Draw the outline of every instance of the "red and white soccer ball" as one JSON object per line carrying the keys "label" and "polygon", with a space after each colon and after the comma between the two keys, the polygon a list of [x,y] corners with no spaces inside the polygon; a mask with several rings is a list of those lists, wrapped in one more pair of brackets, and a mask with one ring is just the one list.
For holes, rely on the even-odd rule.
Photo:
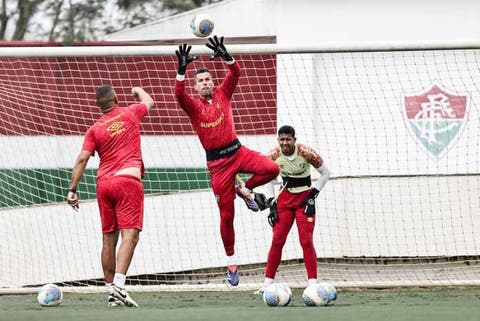
{"label": "red and white soccer ball", "polygon": [[63,298],[63,294],[60,288],[54,284],[46,284],[38,291],[37,300],[39,304],[46,307],[57,306],[62,302]]}
{"label": "red and white soccer ball", "polygon": [[205,14],[198,14],[191,20],[190,27],[190,28],[192,32],[195,36],[200,37],[202,38],[207,37],[213,32],[214,26],[214,21],[209,15]]}

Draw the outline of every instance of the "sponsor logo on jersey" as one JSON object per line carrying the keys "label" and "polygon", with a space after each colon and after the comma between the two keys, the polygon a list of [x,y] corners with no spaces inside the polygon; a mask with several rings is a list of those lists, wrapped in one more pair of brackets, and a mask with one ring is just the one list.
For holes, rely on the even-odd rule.
{"label": "sponsor logo on jersey", "polygon": [[119,114],[107,119],[106,119],[102,122],[100,123],[103,125],[108,124],[106,123],[112,122],[118,119],[123,117],[124,113],[119,113]]}
{"label": "sponsor logo on jersey", "polygon": [[124,122],[113,122],[107,129],[107,130],[110,134],[111,138],[112,137],[121,133],[124,131],[125,131]]}
{"label": "sponsor logo on jersey", "polygon": [[203,122],[200,123],[200,127],[205,128],[212,128],[218,126],[223,121],[224,117],[224,113],[222,112],[218,118],[215,121],[207,123]]}

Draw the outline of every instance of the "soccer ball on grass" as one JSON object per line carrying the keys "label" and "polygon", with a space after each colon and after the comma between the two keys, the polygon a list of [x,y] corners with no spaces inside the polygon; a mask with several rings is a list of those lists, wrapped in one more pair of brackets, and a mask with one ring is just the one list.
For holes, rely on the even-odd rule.
{"label": "soccer ball on grass", "polygon": [[63,294],[59,287],[54,284],[46,284],[38,291],[37,300],[39,304],[46,307],[57,306],[62,302],[63,298]]}
{"label": "soccer ball on grass", "polygon": [[281,283],[275,283],[268,285],[265,289],[263,293],[263,300],[266,305],[274,307],[277,306],[286,306],[290,303],[292,296],[292,292],[290,288],[287,284]]}
{"label": "soccer ball on grass", "polygon": [[191,20],[190,27],[191,30],[195,36],[205,38],[203,37],[208,37],[212,32],[214,28],[214,23],[213,19],[209,16],[205,14],[198,14]]}
{"label": "soccer ball on grass", "polygon": [[337,298],[337,291],[335,287],[332,284],[328,283],[320,283],[321,287],[322,285],[326,290],[328,294],[328,303],[326,304],[333,304]]}
{"label": "soccer ball on grass", "polygon": [[302,297],[304,302],[306,306],[325,306],[331,303],[336,300],[337,296],[337,292],[335,288],[332,284],[326,283],[321,283],[319,284],[315,284],[307,286],[304,291]]}

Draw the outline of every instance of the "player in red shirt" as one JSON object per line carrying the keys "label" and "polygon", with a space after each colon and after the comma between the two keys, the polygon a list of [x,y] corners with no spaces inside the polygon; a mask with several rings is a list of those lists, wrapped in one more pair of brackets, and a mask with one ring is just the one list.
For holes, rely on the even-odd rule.
{"label": "player in red shirt", "polygon": [[[109,86],[100,86],[96,92],[96,102],[103,115],[86,132],[82,149],[74,164],[67,197],[67,202],[77,211],[79,207],[79,201],[77,191],[77,187],[83,175],[89,159],[97,151],[100,158],[100,163],[97,175],[97,198],[101,219],[103,238],[103,247],[101,257],[105,281],[109,292],[108,301],[109,306],[125,305],[138,308],[137,304],[125,290],[126,273],[131,262],[143,223],[144,188],[141,179],[144,174],[144,167],[142,157],[140,141],[140,122],[147,112],[154,104],[152,98],[140,87],[132,87],[132,96],[140,98],[140,103],[131,105],[127,107],[119,107],[117,97],[114,90]],[[115,251],[120,232],[122,240],[117,255]]]}
{"label": "player in red shirt", "polygon": [[[267,155],[281,167],[280,175],[283,181],[282,189],[278,196],[278,200],[271,200],[270,212],[268,220],[273,229],[272,241],[267,260],[264,285],[255,293],[261,293],[267,285],[273,283],[279,265],[281,261],[282,250],[290,230],[295,220],[298,229],[299,239],[303,252],[303,258],[307,273],[308,284],[317,284],[317,257],[313,242],[313,233],[315,225],[315,199],[330,177],[329,171],[320,155],[310,147],[305,145],[296,143],[295,130],[290,126],[282,126],[278,131],[278,146]],[[311,166],[321,174],[316,184],[312,185],[310,173]],[[273,195],[273,186],[271,182],[270,188]]]}
{"label": "player in red shirt", "polygon": [[[241,144],[237,137],[233,121],[231,99],[240,77],[240,66],[227,51],[223,43],[223,36],[219,39],[215,36],[205,45],[213,51],[212,59],[221,57],[225,60],[229,70],[221,84],[215,89],[211,73],[205,68],[199,68],[195,74],[195,89],[199,96],[194,98],[185,91],[185,73],[188,65],[198,57],[190,56],[191,47],[186,44],[180,45],[176,53],[179,65],[174,88],[176,98],[182,108],[188,115],[193,126],[206,153],[207,165],[210,175],[210,180],[220,213],[220,231],[227,259],[227,280],[231,286],[237,286],[239,282],[238,264],[234,249],[235,236],[234,229],[234,205],[235,193],[240,196],[251,210],[258,212],[259,208],[252,190],[256,187],[264,184],[275,178],[279,172],[279,168],[275,162],[255,151],[249,149]],[[238,172],[254,174],[246,182],[235,187],[235,178]]]}

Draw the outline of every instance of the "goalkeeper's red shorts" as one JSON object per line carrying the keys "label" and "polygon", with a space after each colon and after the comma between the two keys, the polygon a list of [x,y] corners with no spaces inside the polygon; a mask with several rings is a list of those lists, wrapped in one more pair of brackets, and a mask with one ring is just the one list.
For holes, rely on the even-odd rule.
{"label": "goalkeeper's red shorts", "polygon": [[231,202],[235,199],[235,187],[234,183],[236,174],[241,173],[248,173],[255,174],[248,180],[251,186],[246,186],[251,189],[266,183],[277,177],[279,170],[278,165],[268,157],[246,147],[242,145],[235,154],[231,156],[206,162],[209,170],[212,188],[219,206]]}
{"label": "goalkeeper's red shorts", "polygon": [[127,175],[119,175],[100,180],[97,184],[97,201],[99,207],[103,234],[108,233],[121,229],[127,229],[134,228],[142,231],[143,223],[144,201],[144,188],[142,182],[135,177]]}

